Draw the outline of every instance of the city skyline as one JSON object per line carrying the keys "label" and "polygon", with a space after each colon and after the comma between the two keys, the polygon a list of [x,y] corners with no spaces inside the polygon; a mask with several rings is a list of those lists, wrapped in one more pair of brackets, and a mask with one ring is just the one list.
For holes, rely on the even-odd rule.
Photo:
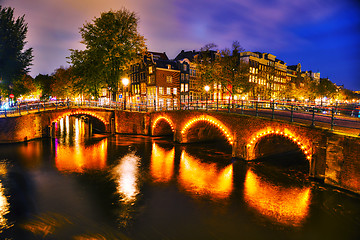
{"label": "city skyline", "polygon": [[28,25],[27,43],[26,47],[34,48],[34,59],[30,74],[34,77],[38,74],[50,74],[57,68],[61,66],[68,66],[66,57],[70,55],[69,49],[83,49],[79,29],[86,21],[90,22],[102,12],[111,10],[115,11],[124,7],[129,10],[136,12],[139,18],[139,32],[147,39],[146,43],[150,51],[166,52],[169,58],[174,58],[182,50],[198,50],[207,43],[216,43],[220,49],[230,47],[233,40],[238,40],[246,51],[268,52],[275,55],[289,65],[295,65],[301,63],[303,70],[310,70],[321,73],[321,77],[327,77],[333,82],[352,90],[360,90],[360,73],[355,70],[360,63],[359,53],[360,32],[358,27],[360,23],[360,9],[356,2],[351,0],[339,1],[318,0],[290,1],[281,0],[271,1],[258,0],[249,2],[245,1],[226,0],[219,2],[215,0],[205,1],[170,1],[160,0],[150,1],[140,0],[128,1],[104,0],[100,2],[92,0],[65,1],[45,0],[0,0],[2,6],[15,8],[15,16],[25,15],[25,20]]}

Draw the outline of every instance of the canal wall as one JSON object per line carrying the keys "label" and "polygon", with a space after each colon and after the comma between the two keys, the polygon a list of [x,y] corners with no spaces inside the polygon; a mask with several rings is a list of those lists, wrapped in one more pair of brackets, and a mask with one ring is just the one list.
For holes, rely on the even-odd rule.
{"label": "canal wall", "polygon": [[38,114],[26,114],[28,115],[21,116],[4,118],[0,118],[0,143],[9,143],[22,142],[26,141],[40,138],[45,137],[49,134],[48,129],[48,124],[44,122],[44,120],[42,116]]}

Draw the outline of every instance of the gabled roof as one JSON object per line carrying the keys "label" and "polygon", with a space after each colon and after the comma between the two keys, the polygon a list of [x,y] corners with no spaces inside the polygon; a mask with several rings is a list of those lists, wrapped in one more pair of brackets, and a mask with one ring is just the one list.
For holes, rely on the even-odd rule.
{"label": "gabled roof", "polygon": [[[192,50],[193,51],[186,51],[182,50],[176,57],[174,60],[177,61],[182,60],[186,58],[187,59],[191,62],[193,62],[196,56],[198,55],[200,58],[201,59],[205,53],[204,52]],[[210,53],[210,57],[213,59],[214,59],[217,52],[218,51],[210,50],[208,51],[210,52],[206,52],[206,53]]]}
{"label": "gabled roof", "polygon": [[166,54],[165,52],[159,53],[161,52],[152,52],[148,51],[147,53],[152,55],[153,59],[155,60],[159,59],[164,60],[169,60],[169,59]]}

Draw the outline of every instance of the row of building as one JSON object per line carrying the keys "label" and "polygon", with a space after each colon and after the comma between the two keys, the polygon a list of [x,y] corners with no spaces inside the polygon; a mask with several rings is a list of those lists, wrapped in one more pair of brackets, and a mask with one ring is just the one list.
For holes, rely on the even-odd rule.
{"label": "row of building", "polygon": [[[155,104],[159,106],[176,106],[181,102],[192,102],[205,99],[205,94],[209,94],[209,99],[226,99],[230,97],[229,93],[223,90],[220,85],[211,86],[211,91],[208,93],[198,87],[200,76],[195,58],[201,54],[199,51],[185,51],[183,50],[172,60],[167,57],[166,53],[152,52],[147,52],[139,62],[132,65],[128,77],[130,85],[126,87],[122,86],[120,90],[120,98],[126,98],[133,103],[140,103]],[[239,57],[243,61],[247,63],[249,68],[249,81],[266,89],[272,88],[273,92],[271,97],[275,98],[279,97],[278,93],[284,90],[285,86],[294,78],[308,76],[314,81],[320,82],[320,73],[306,72],[302,72],[300,63],[292,66],[287,66],[286,63],[278,59],[273,55],[268,53],[252,52],[241,52]],[[245,95],[247,96],[237,96],[249,98],[254,96]]]}

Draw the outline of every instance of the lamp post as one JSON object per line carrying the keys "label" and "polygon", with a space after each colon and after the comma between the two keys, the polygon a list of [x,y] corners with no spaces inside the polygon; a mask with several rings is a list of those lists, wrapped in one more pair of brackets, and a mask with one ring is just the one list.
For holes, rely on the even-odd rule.
{"label": "lamp post", "polygon": [[211,88],[207,85],[203,88],[205,88],[206,94],[206,110],[208,110],[208,92],[210,89]]}
{"label": "lamp post", "polygon": [[[122,79],[123,89],[125,87],[126,89],[129,83],[129,79],[128,78],[124,78]],[[126,92],[123,91],[124,97],[124,110],[126,110]]]}

